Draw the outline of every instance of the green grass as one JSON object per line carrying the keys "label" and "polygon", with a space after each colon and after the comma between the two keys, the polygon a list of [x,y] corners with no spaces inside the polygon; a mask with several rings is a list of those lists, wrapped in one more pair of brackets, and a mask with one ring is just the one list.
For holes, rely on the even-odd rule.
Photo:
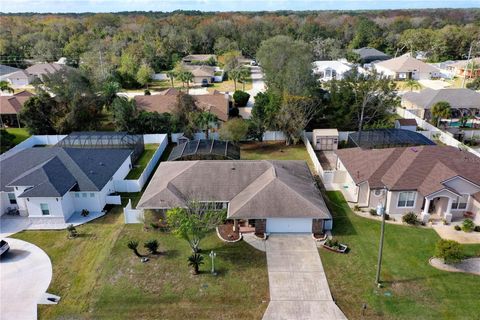
{"label": "green grass", "polygon": [[14,135],[15,135],[15,139],[13,141],[15,145],[16,145],[27,139],[31,136],[27,130],[28,129],[22,128],[7,128],[6,131]]}
{"label": "green grass", "polygon": [[132,169],[128,174],[126,178],[127,179],[138,179],[153,156],[155,152],[159,145],[160,144],[145,144],[143,153],[140,156],[135,163]]}
{"label": "green grass", "polygon": [[241,159],[246,160],[306,160],[312,172],[314,172],[314,168],[303,141],[296,145],[290,146],[286,146],[284,142],[250,142],[240,144],[241,152]]}
{"label": "green grass", "polygon": [[[24,231],[14,237],[34,243],[46,251],[52,261],[54,276],[48,291],[62,297],[60,304],[48,306],[40,305],[39,310],[39,319],[260,319],[266,309],[268,298],[268,280],[265,254],[254,249],[245,243],[228,244],[221,242],[213,231],[201,244],[205,257],[205,263],[201,268],[202,273],[197,276],[191,275],[187,264],[187,257],[192,253],[186,242],[177,238],[170,234],[157,231],[143,231],[142,225],[124,225],[120,207],[116,207],[112,212],[101,218],[77,228],[81,236],[71,240],[66,239],[66,231]],[[139,251],[146,254],[143,244],[147,239],[158,239],[162,255],[150,256],[151,260],[143,265],[125,245],[132,238],[140,242]],[[210,260],[207,254],[213,249],[218,255],[215,261],[216,269],[219,273],[217,277],[210,275]]]}
{"label": "green grass", "polygon": [[[383,289],[377,289],[374,284],[375,278],[380,230],[380,223],[354,215],[343,198],[340,192],[327,192],[329,200],[327,201],[334,218],[334,227],[333,232],[336,238],[350,247],[351,251],[347,255],[335,254],[320,248],[322,260],[332,293],[337,303],[349,319],[473,319],[479,316],[480,310],[478,290],[480,283],[479,277],[474,275],[444,272],[431,267],[428,262],[434,251],[435,243],[440,239],[434,230],[387,224],[385,234],[385,242],[381,278],[385,286]],[[480,245],[465,245],[465,249],[468,255],[480,255]],[[363,302],[368,305],[365,318],[360,315]]]}

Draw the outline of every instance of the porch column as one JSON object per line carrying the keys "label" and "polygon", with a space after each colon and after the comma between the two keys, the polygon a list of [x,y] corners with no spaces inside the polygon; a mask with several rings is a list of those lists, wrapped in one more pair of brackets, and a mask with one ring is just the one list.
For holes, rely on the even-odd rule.
{"label": "porch column", "polygon": [[425,202],[424,209],[421,215],[422,222],[425,224],[429,222],[428,221],[430,217],[429,210],[430,202],[431,200],[427,198],[425,198]]}
{"label": "porch column", "polygon": [[445,213],[445,219],[447,223],[451,223],[452,217],[451,211],[453,200],[454,199],[449,197],[447,207]]}
{"label": "porch column", "polygon": [[234,219],[234,222],[233,231],[237,231],[238,227],[238,220],[236,219]]}

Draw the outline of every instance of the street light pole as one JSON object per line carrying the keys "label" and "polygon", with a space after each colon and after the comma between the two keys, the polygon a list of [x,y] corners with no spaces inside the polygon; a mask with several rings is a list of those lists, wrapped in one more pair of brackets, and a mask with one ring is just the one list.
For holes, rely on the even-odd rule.
{"label": "street light pole", "polygon": [[216,253],[212,250],[210,254],[208,255],[211,257],[212,261],[212,266],[211,271],[212,275],[216,275],[215,269],[214,266],[214,258],[216,257]]}
{"label": "street light pole", "polygon": [[[385,210],[386,204],[380,203],[377,207],[377,213],[380,213],[382,217],[381,230],[379,249],[378,259],[377,266],[376,280],[375,283],[380,286],[380,279],[381,267],[383,252],[384,237],[385,225]],[[384,188],[384,196],[386,200],[387,194],[387,190],[388,189]]]}

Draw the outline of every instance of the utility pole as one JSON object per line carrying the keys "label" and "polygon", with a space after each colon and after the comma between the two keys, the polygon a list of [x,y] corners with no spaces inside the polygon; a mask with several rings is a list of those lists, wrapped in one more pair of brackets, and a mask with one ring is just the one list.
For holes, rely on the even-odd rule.
{"label": "utility pole", "polygon": [[468,63],[469,63],[472,51],[472,49],[474,41],[472,41],[470,47],[468,55],[467,62],[464,69],[464,73],[462,83],[461,89],[465,87],[465,85],[467,74],[466,72],[468,67]]}
{"label": "utility pole", "polygon": [[[377,214],[380,213],[382,217],[381,230],[379,249],[376,278],[375,282],[379,287],[380,283],[380,279],[381,267],[383,252],[384,237],[385,225],[385,210],[386,204],[379,204],[377,207]],[[385,187],[383,192],[384,192],[385,201],[386,203],[387,195],[387,188]]]}

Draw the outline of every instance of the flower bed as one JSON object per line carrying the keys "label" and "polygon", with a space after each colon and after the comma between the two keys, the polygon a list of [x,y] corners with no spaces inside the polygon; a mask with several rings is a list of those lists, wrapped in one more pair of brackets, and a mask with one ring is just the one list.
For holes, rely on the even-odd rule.
{"label": "flower bed", "polygon": [[241,240],[241,235],[238,231],[234,231],[233,228],[233,224],[223,224],[225,225],[221,225],[216,228],[218,237],[223,241],[228,242],[236,242]]}
{"label": "flower bed", "polygon": [[324,248],[330,251],[340,253],[346,253],[348,249],[348,246],[344,244],[339,243],[337,240],[329,239],[323,244],[323,246]]}

